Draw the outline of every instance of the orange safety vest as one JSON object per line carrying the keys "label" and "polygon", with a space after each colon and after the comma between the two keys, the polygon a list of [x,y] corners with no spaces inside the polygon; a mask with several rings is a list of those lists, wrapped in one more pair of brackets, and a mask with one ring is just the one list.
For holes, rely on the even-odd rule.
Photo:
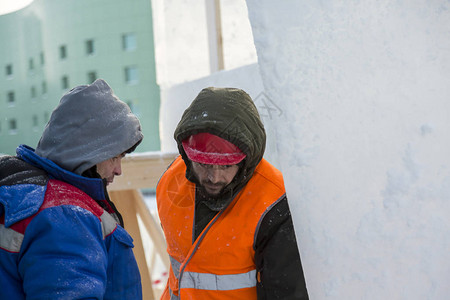
{"label": "orange safety vest", "polygon": [[162,227],[166,237],[167,249],[171,262],[168,283],[161,299],[256,299],[257,272],[254,258],[255,254],[254,245],[259,225],[266,212],[285,194],[283,178],[281,173],[264,159],[257,166],[251,179],[246,185],[235,197],[228,207],[219,212],[193,243],[194,230],[195,192],[195,184],[185,178],[186,167],[180,155],[161,178],[158,184],[156,194],[159,215]]}

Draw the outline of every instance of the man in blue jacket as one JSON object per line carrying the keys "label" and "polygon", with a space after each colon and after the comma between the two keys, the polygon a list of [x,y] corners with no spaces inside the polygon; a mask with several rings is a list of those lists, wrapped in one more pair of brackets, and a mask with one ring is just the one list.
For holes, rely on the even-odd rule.
{"label": "man in blue jacket", "polygon": [[108,196],[105,186],[121,173],[121,160],[124,155],[133,151],[143,138],[139,121],[126,104],[119,100],[105,81],[100,79],[91,84],[76,87],[64,95],[52,115],[35,150],[25,144],[18,147],[16,156],[4,156],[0,158],[0,299],[142,299],[140,275],[132,250],[133,240],[123,227],[123,220]]}

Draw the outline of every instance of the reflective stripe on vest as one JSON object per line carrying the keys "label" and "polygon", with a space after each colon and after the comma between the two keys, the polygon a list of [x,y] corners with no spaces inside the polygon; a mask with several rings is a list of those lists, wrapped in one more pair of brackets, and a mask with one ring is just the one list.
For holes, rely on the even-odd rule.
{"label": "reflective stripe on vest", "polygon": [[231,290],[254,287],[256,286],[256,270],[253,270],[246,273],[238,274],[218,275],[205,273],[187,272],[183,273],[180,286],[183,288],[189,288],[209,290],[216,290],[220,291]]}
{"label": "reflective stripe on vest", "polygon": [[170,300],[179,300],[180,298],[178,296],[174,295],[171,289],[170,288],[169,286]]}
{"label": "reflective stripe on vest", "polygon": [[[207,273],[201,273],[185,271],[183,274],[180,285],[181,288],[189,288],[209,290],[216,290],[220,291],[254,287],[256,286],[256,270],[252,270],[246,273],[236,274],[219,275]],[[172,257],[169,257],[174,275],[179,279],[179,270],[182,264]]]}
{"label": "reflective stripe on vest", "polygon": [[175,277],[179,279],[179,272],[181,265],[181,263],[176,260],[176,259],[169,255],[169,257],[173,272],[175,276]]}
{"label": "reflective stripe on vest", "polygon": [[269,209],[284,196],[285,192],[283,180],[281,173],[263,159],[257,167],[251,179],[230,204],[212,219],[195,241],[192,240],[195,211],[195,185],[185,178],[186,168],[183,160],[179,156],[160,179],[156,192],[158,208],[161,224],[166,237],[167,249],[171,262],[168,283],[161,299],[167,300],[188,299],[256,299],[257,272],[254,260],[254,242],[261,220]]}
{"label": "reflective stripe on vest", "polygon": [[24,235],[10,228],[6,228],[3,224],[0,224],[0,248],[7,250],[5,251],[14,252],[19,252],[20,250],[21,245],[23,241]]}

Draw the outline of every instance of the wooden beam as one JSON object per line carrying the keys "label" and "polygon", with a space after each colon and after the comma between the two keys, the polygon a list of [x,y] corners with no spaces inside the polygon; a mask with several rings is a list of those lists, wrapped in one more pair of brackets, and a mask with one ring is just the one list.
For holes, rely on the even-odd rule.
{"label": "wooden beam", "polygon": [[220,0],[205,0],[206,16],[207,23],[208,39],[210,59],[210,69],[211,73],[213,73],[224,69],[224,64],[223,43],[221,23]]}
{"label": "wooden beam", "polygon": [[132,236],[134,245],[133,251],[140,271],[142,287],[143,299],[147,299],[151,300],[155,299],[152,286],[151,275],[147,264],[140,231],[137,216],[137,203],[140,196],[137,190],[125,190],[123,191],[116,191],[109,193],[111,200],[114,203],[124,219],[125,227],[128,233]]}
{"label": "wooden beam", "polygon": [[141,218],[142,222],[143,223],[151,238],[154,245],[154,248],[156,252],[160,257],[167,271],[170,267],[170,263],[168,255],[166,249],[166,244],[164,236],[161,228],[159,223],[155,221],[153,216],[148,209],[141,195],[137,200],[136,204],[137,212]]}
{"label": "wooden beam", "polygon": [[143,188],[155,188],[161,176],[167,168],[179,154],[175,153],[149,152],[143,153],[131,154],[122,159],[122,176],[115,177],[114,183],[109,185],[108,190],[111,200],[113,201],[124,218],[125,228],[129,234],[133,237],[135,246],[133,250],[140,270],[143,292],[143,299],[153,300],[159,292],[152,289],[151,273],[148,267],[139,226],[138,215],[139,215],[153,243],[155,251],[160,257],[165,267],[169,270],[170,263],[166,249],[166,245],[162,230],[149,211],[139,190]]}
{"label": "wooden beam", "polygon": [[108,186],[108,191],[112,191],[147,188],[155,188],[161,176],[174,159],[178,156],[178,153],[146,152],[148,153],[140,153],[128,155],[122,159],[122,176],[116,176],[113,183]]}

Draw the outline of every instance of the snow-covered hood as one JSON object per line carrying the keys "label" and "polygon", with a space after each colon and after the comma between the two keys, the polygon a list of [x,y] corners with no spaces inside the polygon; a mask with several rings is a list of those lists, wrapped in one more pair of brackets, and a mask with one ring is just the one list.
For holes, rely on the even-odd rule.
{"label": "snow-covered hood", "polygon": [[107,83],[103,79],[98,79],[93,84],[75,87],[63,96],[59,104],[53,112],[49,121],[36,148],[36,154],[52,161],[64,169],[80,175],[89,168],[101,162],[116,156],[126,151],[142,141],[143,136],[141,129],[140,122],[127,105],[116,97]]}
{"label": "snow-covered hood", "polygon": [[199,94],[185,111],[174,133],[174,137],[177,142],[179,151],[185,162],[187,167],[186,177],[190,180],[195,182],[196,180],[190,167],[190,162],[182,146],[182,141],[191,135],[203,132],[214,134],[232,143],[245,153],[246,155],[239,173],[231,184],[227,188],[237,191],[248,182],[264,154],[266,139],[265,131],[258,112],[250,96],[244,91],[240,89],[230,88],[220,88],[210,87],[202,90]]}

